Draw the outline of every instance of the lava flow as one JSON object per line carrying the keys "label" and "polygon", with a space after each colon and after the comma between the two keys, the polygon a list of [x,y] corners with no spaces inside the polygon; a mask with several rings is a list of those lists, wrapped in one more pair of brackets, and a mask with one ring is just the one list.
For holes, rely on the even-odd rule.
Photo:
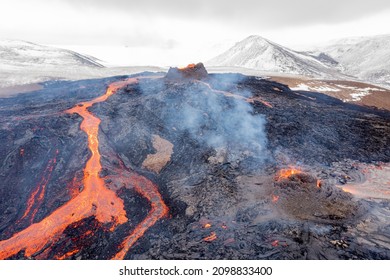
{"label": "lava flow", "polygon": [[[0,259],[6,259],[16,254],[22,250],[25,250],[24,254],[27,258],[33,255],[38,255],[51,246],[46,245],[54,242],[59,238],[61,233],[70,225],[83,219],[91,216],[95,216],[96,220],[103,224],[111,224],[110,230],[114,230],[117,225],[127,222],[126,214],[123,202],[114,192],[106,187],[103,179],[99,177],[101,167],[98,136],[100,119],[89,112],[88,108],[97,103],[103,102],[120,88],[129,84],[137,83],[137,78],[131,78],[124,81],[117,82],[110,84],[105,94],[90,101],[83,102],[68,110],[67,113],[78,113],[83,119],[80,127],[88,136],[88,146],[91,152],[91,156],[85,167],[83,180],[84,188],[82,192],[39,222],[31,225],[25,229],[6,240],[0,241]],[[168,209],[162,199],[156,187],[148,180],[141,176],[134,176],[129,180],[134,180],[133,184],[138,192],[149,200],[152,208],[145,220],[138,225],[131,235],[127,238],[123,244],[123,249],[118,253],[117,258],[123,258],[128,250],[144,233],[147,229],[151,226],[160,218],[166,215]]]}
{"label": "lava flow", "polygon": [[129,250],[139,238],[143,236],[147,229],[151,227],[160,219],[164,217],[168,214],[168,208],[165,204],[156,186],[150,181],[144,177],[134,174],[129,177],[129,181],[134,187],[136,191],[148,200],[151,204],[151,209],[146,218],[139,224],[136,227],[130,235],[123,241],[121,245],[121,250],[111,259],[117,259],[115,260],[123,259]]}

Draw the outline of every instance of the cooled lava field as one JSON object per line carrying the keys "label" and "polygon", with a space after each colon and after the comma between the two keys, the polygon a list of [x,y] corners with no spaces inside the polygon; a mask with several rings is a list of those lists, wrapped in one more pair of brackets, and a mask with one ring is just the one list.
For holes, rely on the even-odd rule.
{"label": "cooled lava field", "polygon": [[201,63],[183,68],[171,68],[168,73],[150,73],[91,80],[46,82],[43,89],[31,93],[0,99],[0,242],[0,259],[390,259],[390,112],[372,107],[353,105],[320,93],[293,91],[285,85],[262,78],[233,74],[208,74]]}

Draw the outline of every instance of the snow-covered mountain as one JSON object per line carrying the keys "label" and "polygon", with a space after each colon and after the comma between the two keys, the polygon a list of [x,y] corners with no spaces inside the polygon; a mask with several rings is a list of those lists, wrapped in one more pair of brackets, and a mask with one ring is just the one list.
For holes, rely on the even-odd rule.
{"label": "snow-covered mountain", "polygon": [[3,89],[12,87],[38,83],[51,80],[75,80],[105,77],[119,75],[123,75],[145,71],[160,71],[163,69],[156,67],[105,67],[99,63],[101,61],[93,57],[81,54],[70,50],[40,45],[24,41],[4,40],[0,42],[0,96]]}
{"label": "snow-covered mountain", "polygon": [[95,58],[79,54],[79,53],[64,49],[40,45],[24,41],[8,40],[2,40],[0,43],[0,88],[26,84],[42,82],[47,80],[70,79],[77,79],[93,77],[100,73],[103,67]]}
{"label": "snow-covered mountain", "polygon": [[324,46],[318,47],[317,46],[316,51],[324,52],[339,62],[343,73],[352,75],[362,80],[381,84],[390,85],[390,35],[379,35],[381,36],[361,37],[356,37],[341,39],[330,43]]}
{"label": "snow-covered mountain", "polygon": [[210,66],[229,66],[242,67],[271,72],[285,73],[319,77],[334,77],[339,76],[334,66],[338,64],[331,58],[323,54],[316,55],[295,51],[275,43],[260,36],[252,35],[237,43],[232,47],[223,53],[207,62],[206,64]]}
{"label": "snow-covered mountain", "polygon": [[68,50],[46,46],[36,44],[24,41],[4,40],[0,42],[0,64],[3,68],[4,66],[17,67],[32,67],[36,66],[41,67],[48,67],[52,66],[59,67],[75,67],[79,66],[96,67],[103,67],[95,58],[87,56]]}

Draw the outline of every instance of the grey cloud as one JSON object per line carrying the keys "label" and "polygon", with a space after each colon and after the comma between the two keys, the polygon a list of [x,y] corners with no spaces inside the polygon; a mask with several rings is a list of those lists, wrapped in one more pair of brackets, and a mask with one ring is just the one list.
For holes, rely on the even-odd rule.
{"label": "grey cloud", "polygon": [[160,15],[172,17],[192,19],[202,19],[206,18],[228,24],[249,25],[254,25],[254,27],[274,27],[274,28],[299,25],[322,23],[338,23],[356,19],[371,15],[381,11],[390,9],[390,1],[386,0],[346,0],[342,1],[338,0],[317,1],[311,0],[297,0],[293,1],[285,0],[264,1],[254,0],[241,0],[237,1],[217,0],[199,0],[195,1],[175,0],[146,0],[140,1],[118,0],[63,0],[77,7],[85,9],[99,9],[116,10],[133,14],[139,14],[147,16],[151,16]]}

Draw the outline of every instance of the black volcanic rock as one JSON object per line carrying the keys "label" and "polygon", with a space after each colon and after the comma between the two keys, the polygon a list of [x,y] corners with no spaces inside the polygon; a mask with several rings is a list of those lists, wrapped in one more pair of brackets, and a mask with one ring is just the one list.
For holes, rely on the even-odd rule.
{"label": "black volcanic rock", "polygon": [[189,64],[187,67],[183,68],[171,67],[168,72],[166,76],[167,79],[177,80],[186,79],[193,79],[200,80],[208,77],[208,73],[206,69],[203,64],[204,63],[198,63],[196,64]]}
{"label": "black volcanic rock", "polygon": [[[387,222],[390,215],[390,200],[356,200],[334,185],[361,182],[365,177],[359,167],[359,163],[378,164],[390,162],[390,112],[345,103],[337,99],[316,92],[294,92],[284,85],[264,79],[234,74],[211,74],[202,82],[195,79],[208,75],[202,64],[182,69],[172,68],[165,79],[154,78],[155,73],[143,73],[136,76],[151,76],[119,90],[105,101],[88,109],[102,121],[99,127],[99,149],[101,156],[102,172],[106,185],[122,199],[129,222],[117,227],[114,231],[109,230],[110,224],[102,225],[92,216],[69,225],[48,248],[44,248],[31,258],[108,259],[114,256],[120,244],[149,213],[152,204],[130,184],[120,179],[131,170],[154,182],[170,210],[169,217],[157,221],[129,250],[126,259],[390,259],[390,228]],[[103,95],[108,84],[128,77],[115,77],[107,79],[49,83],[44,90],[0,100],[0,241],[6,240],[34,223],[39,222],[83,190],[83,171],[90,154],[87,143],[87,135],[80,129],[81,117],[63,112],[79,103]],[[143,160],[156,153],[154,140],[157,135],[174,145],[170,160],[158,174],[143,168]],[[30,196],[45,184],[42,203],[34,204],[35,219],[22,218]],[[303,173],[281,180],[275,180],[279,170],[290,165],[300,165]],[[261,142],[255,130],[258,126],[263,131],[267,141]],[[256,139],[264,148],[258,151],[250,139]],[[27,259],[23,250],[11,259]]]}

